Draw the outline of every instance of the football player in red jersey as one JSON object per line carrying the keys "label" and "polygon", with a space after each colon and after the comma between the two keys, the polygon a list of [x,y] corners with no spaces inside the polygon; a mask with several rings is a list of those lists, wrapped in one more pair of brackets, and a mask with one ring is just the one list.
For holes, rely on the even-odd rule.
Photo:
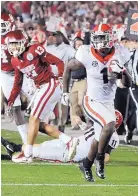
{"label": "football player in red jersey", "polygon": [[[15,77],[14,84],[9,100],[8,99],[9,106],[11,106],[20,92],[23,80],[23,75],[25,75],[33,80],[37,88],[37,90],[33,98],[33,105],[29,121],[29,129],[28,133],[27,144],[24,152],[23,159],[24,162],[32,162],[32,148],[36,137],[38,132],[40,121],[45,122],[49,117],[55,106],[60,99],[61,95],[61,91],[59,83],[56,81],[55,76],[62,76],[64,69],[64,64],[61,60],[54,56],[46,52],[41,44],[35,44],[27,47],[27,40],[23,31],[19,30],[15,31],[8,32],[6,41],[9,53],[13,56],[11,60],[12,65],[15,70]],[[51,136],[62,138],[67,144],[71,138],[60,132],[53,127],[45,124],[45,129],[49,129],[51,133]],[[75,148],[78,142],[78,139],[72,141],[70,151],[72,155]],[[53,70],[52,64],[56,65],[56,68]],[[70,152],[69,155],[70,157]]]}
{"label": "football player in red jersey", "polygon": [[[11,55],[8,51],[7,46],[5,43],[5,41],[7,33],[13,30],[15,30],[16,26],[15,25],[14,19],[11,14],[6,13],[2,13],[1,16],[1,82],[2,90],[7,100],[9,99],[10,95],[14,82],[14,69],[11,64]],[[26,143],[27,139],[27,130],[24,119],[23,114],[21,111],[21,104],[20,97],[18,96],[15,101],[12,108],[13,112],[13,114],[17,127],[22,139],[23,143]]]}

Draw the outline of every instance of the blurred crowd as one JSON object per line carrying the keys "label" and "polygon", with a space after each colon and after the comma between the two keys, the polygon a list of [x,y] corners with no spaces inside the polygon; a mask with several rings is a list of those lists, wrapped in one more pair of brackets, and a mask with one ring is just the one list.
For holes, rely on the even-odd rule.
{"label": "blurred crowd", "polygon": [[[68,36],[70,37],[72,33],[73,33],[81,29],[87,28],[92,28],[94,24],[99,24],[103,18],[107,18],[108,19],[108,23],[113,24],[119,24],[124,23],[125,20],[127,16],[128,11],[130,8],[134,9],[138,9],[138,2],[134,1],[116,2],[97,1],[97,2],[92,1],[90,2],[84,1],[78,2],[80,1],[71,1],[73,2],[67,1],[64,2],[60,1],[33,1],[35,2],[27,1],[2,1],[2,11],[7,11],[12,14],[16,19],[17,17],[17,25],[24,25],[24,24],[29,22],[29,21],[33,22],[37,22],[43,26],[45,26],[45,22],[47,21],[50,16],[54,16],[62,18],[62,22],[66,29]],[[23,23],[19,23],[19,18],[20,20]]]}
{"label": "blurred crowd", "polygon": [[[13,15],[18,29],[24,29],[29,37],[30,41],[34,43],[37,42],[41,44],[45,47],[48,52],[56,56],[64,61],[65,65],[74,55],[79,46],[84,44],[89,46],[90,42],[90,30],[97,24],[101,23],[103,20],[103,18],[107,18],[109,24],[114,25],[120,24],[124,24],[127,17],[128,11],[130,8],[134,9],[138,9],[138,2],[134,1],[130,2],[108,2],[104,1],[90,2],[84,1],[80,2],[66,1],[65,2],[59,1],[36,1],[32,2],[28,1],[2,1],[2,11],[7,12]],[[79,72],[72,72],[72,84],[70,102],[70,117],[72,129],[79,129],[76,116],[87,122],[83,115],[82,100],[86,91],[86,70],[79,70]],[[116,97],[117,101],[121,100],[120,103],[116,102],[116,106],[119,111],[121,111],[125,119],[126,105],[124,98],[120,99],[120,93],[123,94],[127,103],[127,95],[130,92],[122,92],[126,90],[119,89],[121,92],[118,92],[119,98]],[[134,53],[133,48],[138,48],[137,42],[132,42],[124,37],[119,40],[119,45],[129,48],[130,52]],[[47,22],[51,16],[56,18],[60,18],[60,25],[63,31],[50,29]],[[56,117],[60,118],[60,114],[55,109],[53,120],[56,120]],[[63,126],[69,119],[69,115],[63,119],[64,123],[58,123]],[[75,38],[73,41],[71,47],[69,44],[72,34]],[[121,133],[126,131],[124,125],[123,125]],[[136,108],[135,105],[132,112],[135,115]],[[124,103],[124,109],[122,112],[122,106]],[[132,127],[132,132],[136,127]],[[80,34],[84,31],[85,35]],[[62,112],[61,116],[65,116]],[[75,35],[76,31],[79,34]],[[131,140],[132,138],[132,133],[131,134]],[[51,28],[51,23],[49,22]],[[128,63],[132,64],[131,62]]]}

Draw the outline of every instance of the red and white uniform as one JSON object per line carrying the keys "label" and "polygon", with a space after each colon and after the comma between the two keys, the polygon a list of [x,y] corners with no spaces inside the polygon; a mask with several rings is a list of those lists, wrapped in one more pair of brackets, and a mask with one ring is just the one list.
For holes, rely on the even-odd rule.
{"label": "red and white uniform", "polygon": [[[8,51],[7,46],[5,43],[5,41],[6,35],[2,37],[1,42],[1,82],[2,80],[1,84],[2,90],[7,100],[9,99],[13,86],[14,82],[14,71],[15,71],[11,63],[11,59],[12,57]],[[23,81],[22,87],[21,89],[24,95],[30,100],[32,96],[30,93],[30,89],[31,87],[31,91],[35,91],[35,88],[33,82],[24,76]],[[18,95],[14,102],[14,105],[12,106],[19,106],[21,105],[20,96]]]}
{"label": "red and white uniform", "polygon": [[43,121],[44,121],[54,108],[57,102],[59,101],[61,92],[59,85],[56,81],[54,75],[51,70],[50,64],[53,64],[57,66],[58,70],[58,76],[62,75],[63,73],[64,68],[64,64],[61,60],[50,54],[46,52],[44,48],[39,44],[35,44],[26,49],[28,50],[26,50],[20,57],[12,57],[11,62],[15,70],[15,77],[14,86],[10,96],[9,101],[14,102],[14,101],[20,92],[23,80],[23,75],[33,80],[37,88],[38,88],[34,98],[33,99],[33,106],[31,114],[37,118],[39,118]]}
{"label": "red and white uniform", "polygon": [[[9,53],[7,47],[7,45],[5,43],[5,37],[7,36],[3,36],[1,40],[1,84],[2,90],[4,94],[4,96],[8,99],[9,99],[11,91],[13,87],[14,81],[14,68],[12,66],[11,61],[11,57],[12,57]],[[21,105],[20,97],[18,96],[15,101],[13,106],[17,106]]]}
{"label": "red and white uniform", "polygon": [[6,36],[2,36],[4,37],[1,37],[1,70],[5,72],[10,72],[14,71],[14,69],[11,64],[11,57],[12,57],[9,53],[7,47],[6,43],[5,45],[5,40]]}

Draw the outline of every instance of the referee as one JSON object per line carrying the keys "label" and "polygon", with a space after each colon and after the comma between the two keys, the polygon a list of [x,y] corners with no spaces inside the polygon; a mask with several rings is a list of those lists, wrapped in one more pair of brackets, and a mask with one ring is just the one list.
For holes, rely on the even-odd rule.
{"label": "referee", "polygon": [[129,90],[127,98],[127,104],[126,109],[124,122],[126,129],[125,141],[128,145],[129,144],[131,143],[134,131],[134,130],[138,131],[138,45],[137,47],[138,43],[136,42],[131,42],[129,43],[133,45],[132,46],[136,48],[131,51],[131,55],[132,54],[130,59],[126,66],[128,69],[132,77],[133,83],[131,88],[129,88]]}

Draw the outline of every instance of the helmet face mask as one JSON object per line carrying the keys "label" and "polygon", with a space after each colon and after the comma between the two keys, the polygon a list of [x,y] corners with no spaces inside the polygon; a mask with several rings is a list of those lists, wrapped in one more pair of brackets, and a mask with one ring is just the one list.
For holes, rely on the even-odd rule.
{"label": "helmet face mask", "polygon": [[99,49],[97,50],[104,48],[111,48],[110,43],[109,45],[110,39],[110,35],[108,34],[100,34],[98,35],[93,35],[91,40],[95,49]]}
{"label": "helmet face mask", "polygon": [[28,42],[28,38],[26,33],[24,31],[20,30],[16,30],[14,31],[10,31],[6,36],[5,42],[7,46],[8,50],[10,54],[16,57],[21,55],[25,50],[27,46]]}
{"label": "helmet face mask", "polygon": [[25,41],[26,40],[15,41],[17,40],[14,41],[13,39],[13,41],[9,39],[7,44],[9,53],[15,57],[20,56],[25,50],[25,45],[24,47]]}
{"label": "helmet face mask", "polygon": [[91,41],[93,45],[94,49],[100,50],[101,49],[108,48],[112,48],[113,44],[113,38],[111,28],[106,24],[100,24],[102,25],[97,25],[93,30],[91,36]]}
{"label": "helmet face mask", "polygon": [[8,33],[10,30],[11,32],[11,25],[9,21],[5,21],[1,20],[1,34],[4,35]]}
{"label": "helmet face mask", "polygon": [[13,16],[11,14],[3,13],[1,15],[1,35],[4,35],[11,31],[15,30],[15,24]]}

